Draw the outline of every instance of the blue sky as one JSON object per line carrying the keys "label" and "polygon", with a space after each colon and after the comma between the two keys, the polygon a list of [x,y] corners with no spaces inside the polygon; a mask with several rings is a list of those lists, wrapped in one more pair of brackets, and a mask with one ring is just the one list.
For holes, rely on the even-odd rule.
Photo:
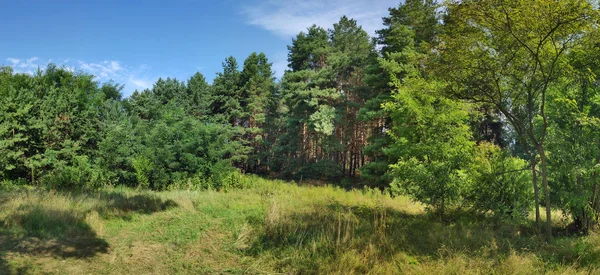
{"label": "blue sky", "polygon": [[281,0],[247,1],[237,0],[203,1],[182,0],[166,1],[143,0],[97,1],[34,0],[30,1],[0,1],[2,40],[0,44],[0,64],[14,67],[17,72],[32,73],[39,67],[44,68],[48,62],[93,74],[99,82],[113,80],[126,85],[124,92],[126,96],[136,89],[149,88],[160,77],[174,77],[184,81],[199,70],[210,82],[221,68],[221,62],[230,55],[235,56],[240,64],[251,52],[265,52],[272,63],[277,77],[281,76],[286,68],[287,47],[295,35],[313,24],[329,28],[343,15],[355,18],[370,35],[382,27],[380,19],[388,14],[387,8],[399,5],[399,0]]}

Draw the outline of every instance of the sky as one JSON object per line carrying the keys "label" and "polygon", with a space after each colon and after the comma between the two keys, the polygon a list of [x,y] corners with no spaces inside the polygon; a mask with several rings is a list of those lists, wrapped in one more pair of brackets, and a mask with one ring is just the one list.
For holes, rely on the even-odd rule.
{"label": "sky", "polygon": [[388,7],[397,7],[401,0],[223,0],[219,1],[181,0],[162,1],[150,0],[121,0],[87,1],[47,0],[17,1],[0,0],[0,65],[11,66],[16,72],[33,74],[38,68],[44,69],[49,62],[77,71],[93,74],[96,80],[102,83],[110,80],[125,85],[123,93],[126,97],[135,90],[150,88],[159,77],[168,77],[186,80],[198,71],[211,83],[217,72],[222,71],[221,62],[229,56],[234,56],[240,65],[251,52],[264,52],[272,63],[276,78],[280,77],[287,67],[287,46],[298,33],[315,24],[328,29],[344,15],[357,20],[369,34],[374,35],[375,31],[382,28],[381,18],[388,15]]}

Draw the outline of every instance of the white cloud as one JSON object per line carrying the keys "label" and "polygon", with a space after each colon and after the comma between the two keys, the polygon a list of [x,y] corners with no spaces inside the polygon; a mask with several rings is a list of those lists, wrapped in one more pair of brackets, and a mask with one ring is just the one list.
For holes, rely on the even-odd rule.
{"label": "white cloud", "polygon": [[7,58],[7,62],[8,61],[12,63],[12,66],[14,66],[18,64],[19,62],[20,64],[20,59],[12,58]]}
{"label": "white cloud", "polygon": [[109,61],[111,62],[105,61],[105,64],[109,64],[109,66],[111,69],[111,70],[116,72],[119,71],[123,70],[123,68],[120,64],[119,62],[115,61]]}
{"label": "white cloud", "polygon": [[[151,89],[156,81],[161,76],[164,80],[168,76],[172,77],[176,76],[180,80],[187,79],[192,75],[177,71],[170,72],[170,74],[158,73],[150,66],[146,64],[134,65],[130,65],[117,60],[89,61],[60,57],[62,58],[54,58],[54,64],[58,67],[74,73],[86,73],[94,76],[94,80],[101,84],[112,80],[116,83],[120,84],[124,84],[123,96],[128,97],[136,90]],[[18,73],[34,75],[38,68],[44,71],[53,59],[49,59],[36,57],[26,58],[20,58],[10,57],[5,59],[8,66],[12,67],[14,72]],[[0,59],[0,66],[2,66],[2,59]]]}
{"label": "white cloud", "polygon": [[[38,57],[31,57],[22,62],[18,62],[20,63],[13,65],[23,70],[24,71],[30,72],[31,70],[36,69],[39,67],[45,67],[43,66],[45,65],[36,63],[39,59]],[[47,61],[46,64],[48,63]]]}
{"label": "white cloud", "polygon": [[25,59],[15,58],[10,57],[12,58],[7,58],[6,60],[11,63],[10,65],[16,73],[21,73],[33,75],[35,71],[39,68],[45,68],[46,66],[51,60],[44,62],[36,62],[40,59],[37,57],[33,57]]}
{"label": "white cloud", "polygon": [[[101,83],[111,80],[121,84],[125,84],[124,96],[129,96],[135,90],[142,90],[147,88],[151,88],[156,78],[148,77],[147,72],[151,67],[147,65],[143,64],[139,66],[125,66],[122,62],[114,60],[107,60],[96,62],[89,62],[81,60],[75,60],[66,58],[59,58],[63,61],[56,64],[56,65],[71,72],[82,72],[93,75],[95,80]],[[13,69],[15,73],[21,73],[33,75],[38,68],[44,70],[48,64],[52,62],[52,59],[42,59],[38,57],[20,58],[9,57],[6,60]]]}
{"label": "white cloud", "polygon": [[133,75],[130,75],[127,82],[126,86],[129,86],[134,89],[141,90],[152,88],[154,81],[147,79],[140,78]]}
{"label": "white cloud", "polygon": [[326,28],[331,28],[334,23],[338,22],[341,16],[345,15],[351,18],[356,19],[363,29],[373,36],[377,30],[382,28],[382,17],[388,16],[388,8],[398,6],[399,0],[312,0],[300,1],[278,0],[271,0],[264,3],[245,7],[242,12],[248,19],[249,24],[258,26],[285,38],[289,38],[297,35],[300,31],[304,31],[313,24]]}
{"label": "white cloud", "polygon": [[79,60],[78,62],[81,69],[86,72],[94,75],[97,79],[101,81],[116,80],[120,79],[124,76],[122,74],[128,71],[117,61],[105,61],[98,63],[89,63]]}
{"label": "white cloud", "polygon": [[150,69],[150,66],[143,64],[139,66],[127,66],[118,61],[112,60],[107,60],[99,62],[86,62],[79,60],[79,69],[87,73],[94,75],[96,80],[103,82],[113,80],[118,83],[125,84],[124,96],[129,96],[135,90],[142,90],[152,88],[154,81],[158,78],[147,77],[146,71]]}

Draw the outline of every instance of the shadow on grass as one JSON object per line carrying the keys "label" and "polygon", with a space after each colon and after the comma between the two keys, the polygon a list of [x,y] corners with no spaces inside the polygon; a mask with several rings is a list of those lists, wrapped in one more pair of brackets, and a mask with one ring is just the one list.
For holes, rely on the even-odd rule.
{"label": "shadow on grass", "polygon": [[151,214],[157,212],[164,211],[170,208],[177,207],[177,203],[172,200],[164,200],[154,195],[140,195],[128,196],[125,194],[117,192],[102,192],[98,198],[100,201],[106,202],[105,205],[101,206],[96,209],[104,218],[119,217],[127,220],[131,219],[131,213]]}
{"label": "shadow on grass", "polygon": [[533,254],[547,264],[571,265],[600,268],[600,250],[595,243],[584,242],[581,238],[565,237],[557,237],[551,245],[545,244],[535,233],[533,225],[500,224],[488,219],[470,216],[464,213],[454,213],[450,221],[442,222],[435,217],[425,214],[411,214],[393,209],[361,206],[346,207],[336,203],[318,205],[309,211],[275,215],[273,219],[265,218],[264,231],[247,252],[256,255],[264,251],[269,251],[274,255],[294,255],[296,263],[288,266],[305,266],[307,270],[318,270],[318,263],[328,258],[332,260],[341,257],[344,253],[353,251],[371,258],[366,262],[376,263],[380,260],[397,261],[399,256],[405,258],[407,263],[417,259],[446,259],[456,254],[488,260],[506,259],[510,254]]}
{"label": "shadow on grass", "polygon": [[0,274],[26,274],[30,268],[35,270],[35,266],[16,263],[20,266],[10,265],[8,256],[17,254],[35,257],[74,258],[80,259],[93,257],[100,253],[108,253],[110,246],[104,239],[100,238],[89,224],[87,218],[89,213],[95,211],[104,218],[118,217],[116,218],[130,219],[132,213],[150,214],[178,206],[173,200],[163,200],[156,196],[146,195],[127,196],[126,194],[115,192],[104,192],[93,194],[78,194],[99,200],[99,204],[91,209],[81,210],[73,207],[64,207],[67,209],[54,208],[50,205],[36,204],[23,204],[7,216],[4,220],[0,220]]}
{"label": "shadow on grass", "polygon": [[0,239],[0,267],[7,274],[23,274],[29,267],[25,265],[13,270],[7,263],[6,258],[7,254],[18,254],[30,256],[48,256],[58,258],[87,258],[92,257],[99,253],[107,253],[110,245],[103,239],[98,237],[92,228],[86,223],[84,214],[71,211],[48,209],[38,205],[26,205],[18,208],[16,212],[6,218]]}

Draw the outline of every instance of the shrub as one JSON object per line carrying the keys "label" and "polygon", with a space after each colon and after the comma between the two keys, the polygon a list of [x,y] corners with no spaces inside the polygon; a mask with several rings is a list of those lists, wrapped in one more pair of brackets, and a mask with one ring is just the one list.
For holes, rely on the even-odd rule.
{"label": "shrub", "polygon": [[514,219],[525,219],[528,215],[532,205],[532,189],[531,185],[530,172],[526,161],[518,158],[512,157],[505,151],[493,144],[487,143],[482,143],[477,146],[475,157],[469,170],[471,180],[467,184],[464,193],[466,202],[471,205],[472,210],[480,212],[486,212],[491,211],[496,217],[510,217]]}
{"label": "shrub", "polygon": [[148,158],[140,156],[136,157],[132,159],[132,164],[135,170],[138,187],[148,188],[150,185],[150,173],[152,172],[153,166],[152,162],[148,159]]}
{"label": "shrub", "polygon": [[103,171],[92,164],[89,160],[87,156],[74,156],[72,159],[70,164],[63,161],[54,161],[56,163],[52,169],[41,178],[42,184],[54,188],[96,188],[105,184],[107,180]]}

